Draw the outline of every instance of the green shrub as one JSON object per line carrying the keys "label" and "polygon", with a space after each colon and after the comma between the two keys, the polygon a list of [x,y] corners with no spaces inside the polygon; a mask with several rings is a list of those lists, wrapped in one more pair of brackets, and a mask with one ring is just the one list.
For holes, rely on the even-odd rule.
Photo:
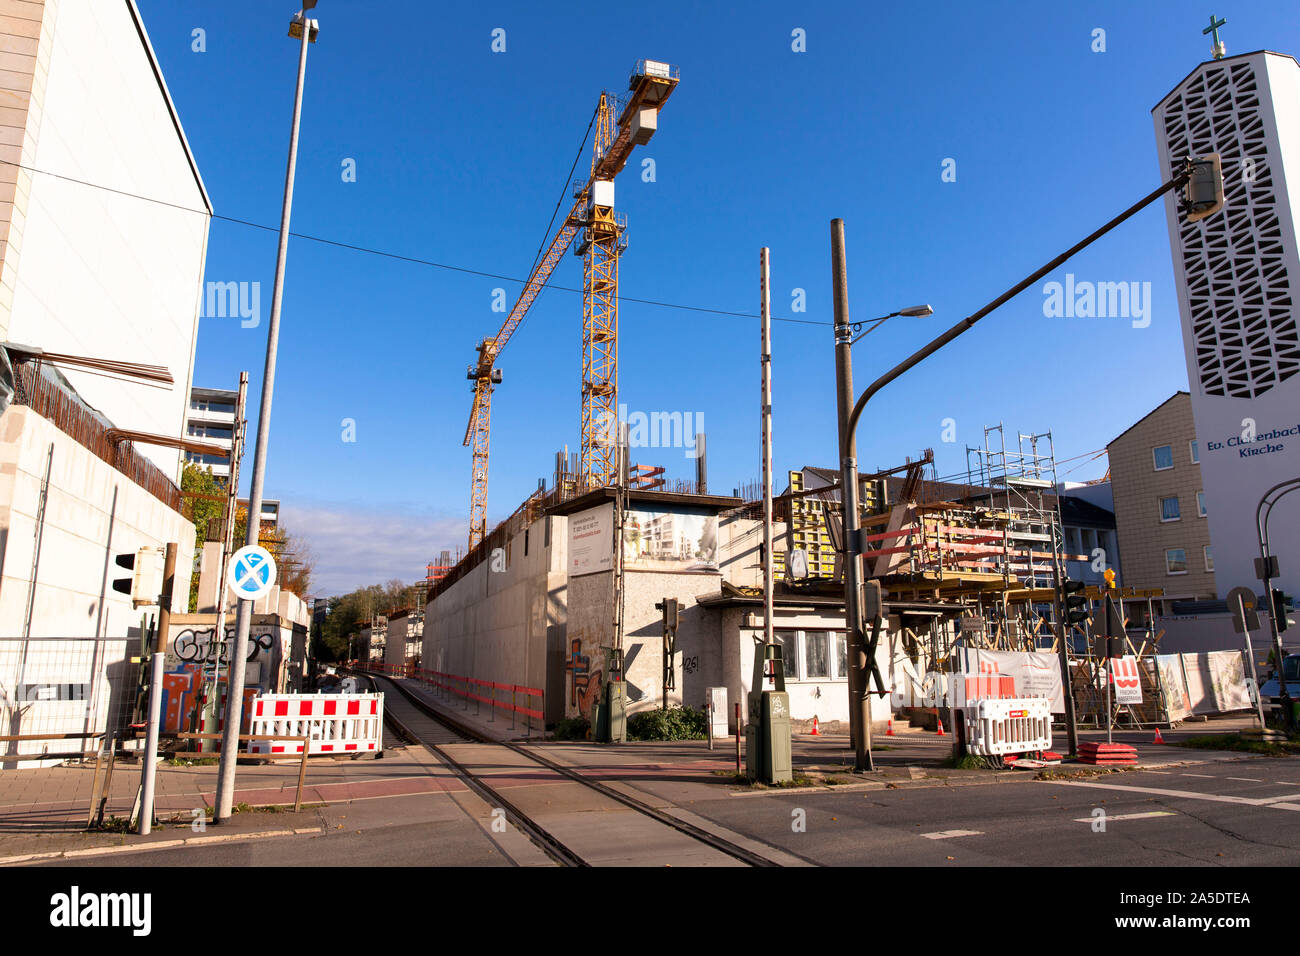
{"label": "green shrub", "polygon": [[584,718],[578,717],[576,718],[564,718],[557,722],[553,731],[553,738],[557,740],[587,740],[590,733],[590,723]]}
{"label": "green shrub", "polygon": [[704,711],[686,707],[672,707],[665,709],[655,709],[635,714],[627,719],[627,732],[630,740],[658,740],[662,741],[692,739],[704,739],[707,734],[707,719]]}

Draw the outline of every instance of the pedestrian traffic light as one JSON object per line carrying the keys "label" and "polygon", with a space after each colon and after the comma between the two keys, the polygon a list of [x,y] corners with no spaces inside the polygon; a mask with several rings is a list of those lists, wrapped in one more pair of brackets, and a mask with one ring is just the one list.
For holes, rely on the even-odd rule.
{"label": "pedestrian traffic light", "polygon": [[1216,152],[1205,156],[1189,160],[1191,175],[1185,188],[1185,207],[1187,211],[1187,222],[1196,222],[1218,212],[1224,204],[1224,189],[1220,155]]}
{"label": "pedestrian traffic light", "polygon": [[1082,582],[1066,580],[1061,587],[1064,615],[1067,625],[1073,625],[1081,623],[1089,617],[1089,613],[1087,609],[1087,599],[1084,593],[1085,586]]}
{"label": "pedestrian traffic light", "polygon": [[1276,631],[1280,634],[1288,628],[1287,613],[1287,607],[1291,602],[1291,598],[1280,589],[1272,588],[1271,593],[1272,601],[1271,612],[1276,625]]}
{"label": "pedestrian traffic light", "polygon": [[134,607],[158,604],[163,586],[164,558],[164,549],[159,547],[141,547],[137,551],[115,555],[115,562],[118,566],[131,572],[129,576],[115,579],[112,586],[114,590],[130,596]]}

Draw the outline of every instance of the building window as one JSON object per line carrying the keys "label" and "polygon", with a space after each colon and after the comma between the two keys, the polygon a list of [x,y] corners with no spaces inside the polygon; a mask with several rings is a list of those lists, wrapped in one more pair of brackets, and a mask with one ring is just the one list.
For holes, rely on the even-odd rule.
{"label": "building window", "polygon": [[804,634],[805,662],[804,676],[808,679],[826,679],[830,678],[829,667],[829,633],[824,631],[811,631]]}
{"label": "building window", "polygon": [[1166,550],[1166,564],[1167,574],[1172,575],[1183,574],[1187,574],[1187,562],[1185,549],[1178,548]]}
{"label": "building window", "polygon": [[1172,453],[1172,446],[1168,445],[1153,448],[1154,471],[1173,469],[1174,465]]}
{"label": "building window", "polygon": [[1214,565],[1212,551],[1212,547],[1208,545],[1203,547],[1205,570],[1208,572],[1214,572]]}
{"label": "building window", "polygon": [[798,680],[798,631],[774,631],[775,641],[782,647],[782,655],[784,675],[787,680]]}
{"label": "building window", "polygon": [[1197,440],[1191,440],[1189,443],[1190,459],[1192,463],[1199,464],[1199,446]]}
{"label": "building window", "polygon": [[837,632],[835,636],[837,652],[836,655],[836,678],[847,680],[848,672],[847,649],[847,634],[844,632]]}
{"label": "building window", "polygon": [[1202,491],[1198,491],[1196,496],[1197,506],[1197,512],[1199,517],[1206,517],[1207,515],[1204,492]]}
{"label": "building window", "polygon": [[1161,521],[1166,522],[1179,520],[1181,516],[1180,513],[1179,501],[1178,496],[1160,497],[1160,507]]}

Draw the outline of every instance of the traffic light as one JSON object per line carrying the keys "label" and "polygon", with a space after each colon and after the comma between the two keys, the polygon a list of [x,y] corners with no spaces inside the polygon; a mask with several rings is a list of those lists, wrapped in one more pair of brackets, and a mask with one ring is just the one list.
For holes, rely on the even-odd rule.
{"label": "traffic light", "polygon": [[1071,626],[1083,622],[1090,616],[1087,607],[1087,599],[1084,593],[1085,586],[1082,582],[1067,580],[1061,586],[1063,610],[1066,624]]}
{"label": "traffic light", "polygon": [[1218,212],[1224,204],[1224,189],[1220,155],[1217,152],[1189,161],[1192,168],[1191,176],[1187,183],[1184,196],[1187,222],[1196,222]]}
{"label": "traffic light", "polygon": [[1280,589],[1272,588],[1271,593],[1272,601],[1271,612],[1276,623],[1276,630],[1279,635],[1288,628],[1287,613],[1287,607],[1291,602],[1291,598]]}
{"label": "traffic light", "polygon": [[661,602],[656,602],[655,607],[663,612],[663,627],[668,631],[675,631],[679,625],[680,607],[678,599],[665,597]]}
{"label": "traffic light", "polygon": [[112,586],[114,590],[130,596],[134,607],[145,605],[157,605],[163,587],[164,549],[157,547],[141,547],[137,551],[115,555],[115,563],[120,567],[131,572],[129,576],[115,579]]}

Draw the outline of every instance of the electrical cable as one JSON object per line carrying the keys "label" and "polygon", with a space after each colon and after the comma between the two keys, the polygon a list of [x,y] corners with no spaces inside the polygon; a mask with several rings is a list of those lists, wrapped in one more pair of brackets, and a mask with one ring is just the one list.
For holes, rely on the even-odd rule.
{"label": "electrical cable", "polygon": [[[351,251],[418,265],[503,281],[526,284],[527,279],[449,264],[314,235],[292,231],[288,234],[294,238]],[[0,163],[114,194],[204,216],[219,221],[270,232],[278,232],[280,228],[236,217],[226,216],[106,186],[0,159]],[[761,318],[757,313],[752,313],[704,307],[620,295],[620,302],[732,317],[752,319]],[[827,327],[833,326],[832,322],[771,316],[772,321]],[[584,289],[547,283],[548,288],[582,295]]]}

